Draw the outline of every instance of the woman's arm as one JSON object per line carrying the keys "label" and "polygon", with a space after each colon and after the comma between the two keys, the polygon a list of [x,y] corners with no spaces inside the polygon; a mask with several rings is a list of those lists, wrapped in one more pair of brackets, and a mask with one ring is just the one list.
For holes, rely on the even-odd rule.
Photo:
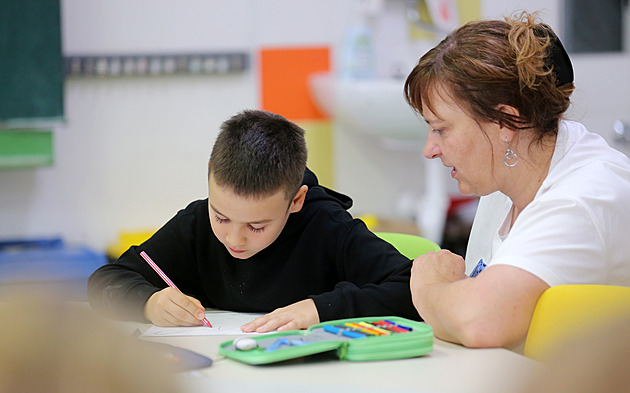
{"label": "woman's arm", "polygon": [[459,343],[469,347],[515,347],[525,339],[535,306],[540,296],[549,286],[536,276],[516,267],[504,265],[491,266],[474,278],[469,278],[464,274],[465,264],[461,257],[446,250],[431,252],[416,259],[412,267],[411,286],[413,303],[424,320],[433,327],[436,336],[444,340]]}

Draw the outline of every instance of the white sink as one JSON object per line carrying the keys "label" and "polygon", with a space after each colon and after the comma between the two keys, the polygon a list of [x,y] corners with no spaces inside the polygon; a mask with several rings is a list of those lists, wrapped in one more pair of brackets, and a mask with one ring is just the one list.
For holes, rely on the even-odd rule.
{"label": "white sink", "polygon": [[[383,147],[399,150],[408,150],[420,155],[428,136],[429,128],[424,119],[413,111],[403,98],[403,90],[404,82],[399,80],[348,80],[336,78],[329,73],[316,73],[309,78],[310,89],[316,105],[344,130],[380,139]],[[429,184],[416,207],[416,223],[423,236],[437,243],[441,242],[448,204],[448,197],[445,183],[444,168],[439,160],[427,160],[424,166],[424,183]]]}
{"label": "white sink", "polygon": [[428,133],[428,127],[421,116],[417,115],[405,101],[403,95],[403,89],[404,81],[380,79],[368,80],[348,80],[336,78],[329,73],[316,73],[311,76],[309,81],[311,92],[318,107],[345,128],[351,131],[388,139],[394,139],[406,141],[425,141]]}

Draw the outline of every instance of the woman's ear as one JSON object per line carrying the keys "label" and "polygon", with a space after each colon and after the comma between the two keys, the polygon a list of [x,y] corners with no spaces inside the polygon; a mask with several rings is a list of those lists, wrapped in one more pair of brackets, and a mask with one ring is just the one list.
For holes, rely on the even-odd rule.
{"label": "woman's ear", "polygon": [[[499,123],[500,134],[500,138],[505,141],[511,142],[515,134],[515,130],[510,129],[503,124]],[[518,118],[520,117],[520,112],[515,108],[511,106],[503,104],[499,104],[496,108],[498,110],[511,116],[511,117]]]}
{"label": "woman's ear", "polygon": [[304,203],[306,194],[308,190],[308,186],[306,185],[302,185],[298,190],[294,197],[293,198],[290,205],[289,210],[290,213],[294,213],[300,211]]}
{"label": "woman's ear", "polygon": [[500,104],[495,108],[499,111],[509,115],[510,116],[514,118],[519,118],[520,116],[520,112],[515,108],[509,105],[504,104]]}

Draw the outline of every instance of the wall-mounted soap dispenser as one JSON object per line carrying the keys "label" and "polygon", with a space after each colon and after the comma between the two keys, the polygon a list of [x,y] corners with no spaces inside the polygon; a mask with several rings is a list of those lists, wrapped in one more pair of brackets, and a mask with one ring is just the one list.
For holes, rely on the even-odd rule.
{"label": "wall-mounted soap dispenser", "polygon": [[368,79],[375,78],[376,74],[376,56],[374,46],[374,37],[372,28],[373,20],[382,7],[382,0],[358,0],[357,3],[358,16],[357,21],[350,25],[346,32],[341,48],[340,65],[340,76],[344,79]]}
{"label": "wall-mounted soap dispenser", "polygon": [[356,25],[349,28],[344,39],[342,50],[342,60],[341,77],[344,79],[367,79],[374,78],[375,74],[375,57],[373,43],[373,38],[371,30],[365,25]]}

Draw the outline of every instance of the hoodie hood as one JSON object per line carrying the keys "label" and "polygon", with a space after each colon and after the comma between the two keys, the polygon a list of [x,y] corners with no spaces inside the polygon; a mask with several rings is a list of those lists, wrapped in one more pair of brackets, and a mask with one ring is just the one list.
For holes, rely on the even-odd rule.
{"label": "hoodie hood", "polygon": [[348,196],[323,186],[319,184],[316,175],[311,170],[306,168],[304,177],[303,184],[308,186],[308,191],[306,195],[306,202],[309,202],[325,200],[336,202],[346,210],[350,209],[353,203],[352,199]]}

